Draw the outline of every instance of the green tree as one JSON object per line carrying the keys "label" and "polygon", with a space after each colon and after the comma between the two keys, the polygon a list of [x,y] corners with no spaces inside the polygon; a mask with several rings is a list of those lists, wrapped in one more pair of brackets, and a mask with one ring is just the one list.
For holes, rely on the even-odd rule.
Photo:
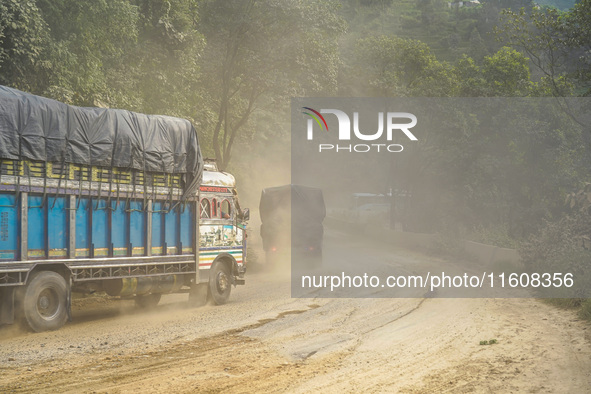
{"label": "green tree", "polygon": [[584,89],[583,94],[587,96],[591,94],[591,0],[580,0],[574,6],[572,10],[563,17],[564,25],[562,30],[567,38],[567,47],[571,49],[576,60],[572,74],[579,86]]}
{"label": "green tree", "polygon": [[[581,0],[568,12],[561,12],[556,9],[540,9],[527,13],[522,10],[518,12],[505,12],[503,28],[496,31],[499,40],[505,40],[511,45],[527,54],[540,76],[540,88],[542,94],[548,93],[557,97],[569,96],[573,94],[585,96],[591,94],[591,74],[590,70],[591,60],[591,35],[588,31],[591,27],[591,0]],[[577,122],[588,130],[591,130],[590,124],[583,117],[575,115],[573,109],[568,106],[568,102],[563,101],[563,110]],[[587,134],[587,143],[591,145],[591,133]]]}
{"label": "green tree", "polygon": [[197,118],[196,110],[200,101],[198,57],[204,45],[203,37],[196,29],[198,18],[196,3],[192,0],[110,0],[38,0],[44,19],[50,28],[53,45],[46,62],[51,65],[51,73],[47,74],[48,87],[42,93],[65,102],[81,105],[117,107],[149,113],[158,113],[184,117],[193,120]]}
{"label": "green tree", "polygon": [[564,35],[560,33],[562,22],[559,12],[555,9],[533,10],[530,14],[523,9],[517,12],[509,11],[504,11],[502,28],[496,30],[497,38],[506,42],[510,45],[526,53],[532,64],[546,83],[550,84],[554,95],[559,96],[570,95],[570,86],[565,80],[564,67],[568,57],[567,45]]}
{"label": "green tree", "polygon": [[454,68],[453,72],[458,85],[458,97],[494,97],[498,96],[515,97],[529,96],[540,91],[537,84],[532,82],[528,59],[522,53],[507,47],[503,47],[498,52],[484,58],[482,66],[478,66],[473,59],[465,55],[460,59]]}
{"label": "green tree", "polygon": [[199,18],[197,6],[195,0],[134,0],[139,12],[138,43],[130,59],[142,111],[150,113],[161,113],[188,118],[197,123],[202,103],[202,94],[199,82],[200,72],[199,60],[205,45],[204,37],[197,29]]}
{"label": "green tree", "polygon": [[441,0],[417,0],[417,7],[420,12],[420,20],[422,27],[432,33],[439,31],[443,28],[445,28],[449,16],[447,6],[447,1]]}
{"label": "green tree", "polygon": [[44,21],[39,10],[34,1],[6,0],[0,0],[0,84],[12,86],[23,90],[38,91],[43,90],[44,84],[43,75],[47,65],[44,61],[47,55],[47,47],[51,45],[48,26]]}
{"label": "green tree", "polygon": [[122,86],[116,83],[118,76],[126,62],[126,56],[132,49],[137,39],[137,24],[138,18],[137,9],[126,0],[39,0],[38,3],[45,22],[49,27],[52,39],[51,51],[46,60],[52,70],[46,74],[47,88],[41,93],[69,103],[92,106],[108,106],[128,103],[124,98],[132,91],[126,83]]}
{"label": "green tree", "polygon": [[487,96],[527,96],[530,92],[533,85],[530,79],[530,73],[528,59],[521,53],[513,49],[507,47],[503,47],[496,53],[491,56],[485,57],[482,69],[484,78],[487,83],[490,92]]}
{"label": "green tree", "polygon": [[353,71],[357,76],[358,85],[372,87],[365,90],[363,94],[383,96],[454,96],[454,84],[451,78],[450,67],[445,63],[440,63],[431,52],[429,47],[420,41],[400,38],[395,36],[373,36],[358,40],[356,51],[357,68]]}
{"label": "green tree", "polygon": [[485,41],[481,37],[480,33],[475,26],[470,33],[469,42],[469,55],[473,58],[477,59],[479,61],[488,54]]}
{"label": "green tree", "polygon": [[455,76],[455,79],[458,83],[459,86],[458,97],[472,97],[487,96],[488,91],[487,84],[481,69],[470,56],[464,55],[458,62],[454,68],[453,72]]}
{"label": "green tree", "polygon": [[337,39],[344,30],[344,23],[336,13],[339,4],[333,1],[292,0],[279,2],[267,0],[233,1],[210,0],[202,2],[199,30],[205,35],[207,46],[201,59],[203,70],[202,83],[206,90],[205,103],[209,110],[206,127],[210,134],[214,153],[220,168],[225,169],[231,161],[233,147],[241,132],[245,129],[253,113],[261,107],[273,106],[278,102],[285,103],[289,96],[324,94],[336,91],[338,63]]}

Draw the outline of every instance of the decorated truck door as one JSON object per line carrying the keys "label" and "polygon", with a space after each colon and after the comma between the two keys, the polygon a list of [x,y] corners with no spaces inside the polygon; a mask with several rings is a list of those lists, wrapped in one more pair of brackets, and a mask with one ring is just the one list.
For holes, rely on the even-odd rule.
{"label": "decorated truck door", "polygon": [[[240,207],[237,195],[235,179],[231,174],[218,171],[213,162],[206,162],[199,198],[199,210],[200,214],[199,229],[199,268],[201,272],[209,270],[215,265],[216,261],[223,260],[231,262],[237,277],[235,281],[240,281],[246,269],[245,262],[246,255],[245,216]],[[201,274],[200,278],[205,278],[209,276]]]}

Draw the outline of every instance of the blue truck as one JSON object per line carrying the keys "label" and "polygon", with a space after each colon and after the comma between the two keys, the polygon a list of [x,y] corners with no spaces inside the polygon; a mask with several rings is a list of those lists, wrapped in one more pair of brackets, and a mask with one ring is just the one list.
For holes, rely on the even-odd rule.
{"label": "blue truck", "polygon": [[0,324],[23,323],[35,332],[58,329],[71,319],[71,294],[103,292],[109,295],[135,299],[139,307],[156,306],[162,294],[184,292],[189,294],[189,301],[199,303],[205,295],[216,305],[228,301],[232,286],[244,284],[246,249],[245,225],[249,216],[248,209],[240,210],[234,177],[217,169],[214,161],[203,160],[196,131],[189,121],[173,117],[140,114],[123,110],[76,107],[9,88],[0,86]]}

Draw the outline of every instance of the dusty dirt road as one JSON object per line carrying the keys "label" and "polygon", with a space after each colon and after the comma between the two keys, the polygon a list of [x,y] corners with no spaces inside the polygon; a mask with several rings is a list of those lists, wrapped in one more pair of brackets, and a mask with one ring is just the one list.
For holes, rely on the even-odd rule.
{"label": "dusty dirt road", "polygon": [[[245,392],[294,392],[298,393],[389,392],[417,393],[430,392],[591,392],[591,328],[571,312],[559,310],[532,299],[356,299],[290,298],[289,275],[274,272],[248,275],[247,286],[235,288],[229,304],[191,309],[186,306],[186,295],[166,295],[161,305],[151,312],[137,311],[132,302],[95,299],[76,301],[73,321],[57,332],[35,334],[19,332],[11,328],[0,328],[0,392]],[[432,258],[403,251],[387,250],[388,257],[396,260]],[[497,344],[482,346],[479,342],[495,338]]]}

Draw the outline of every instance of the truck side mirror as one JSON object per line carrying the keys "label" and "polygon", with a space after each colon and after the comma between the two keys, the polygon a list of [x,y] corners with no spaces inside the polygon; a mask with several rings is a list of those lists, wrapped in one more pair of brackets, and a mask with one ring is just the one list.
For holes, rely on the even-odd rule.
{"label": "truck side mirror", "polygon": [[242,212],[241,219],[244,221],[248,221],[250,218],[250,212],[248,208],[245,208]]}

